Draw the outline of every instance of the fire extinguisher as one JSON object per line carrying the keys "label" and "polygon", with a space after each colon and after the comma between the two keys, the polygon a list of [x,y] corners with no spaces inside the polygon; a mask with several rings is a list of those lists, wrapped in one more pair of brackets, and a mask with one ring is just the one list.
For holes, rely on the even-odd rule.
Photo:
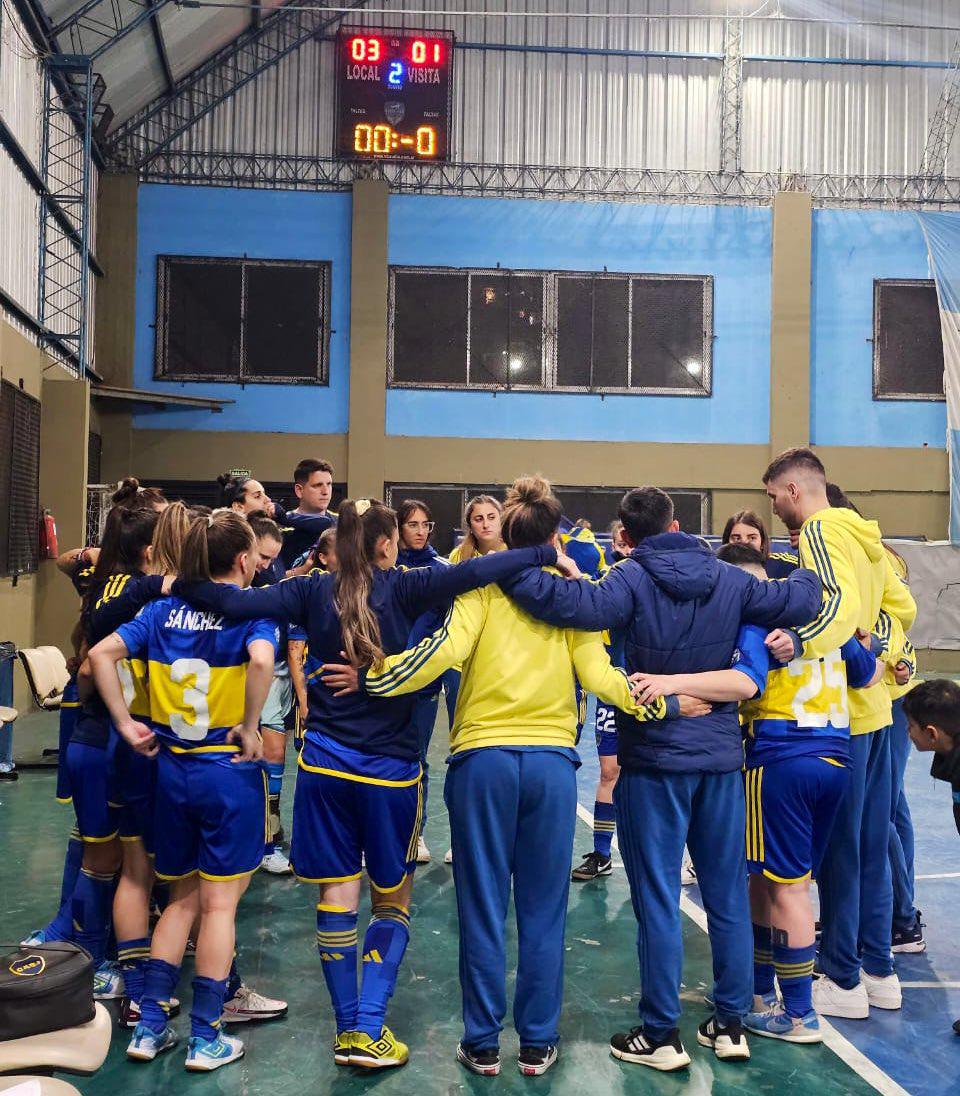
{"label": "fire extinguisher", "polygon": [[59,555],[57,531],[54,517],[48,509],[41,510],[39,534],[39,555],[41,559],[56,559]]}

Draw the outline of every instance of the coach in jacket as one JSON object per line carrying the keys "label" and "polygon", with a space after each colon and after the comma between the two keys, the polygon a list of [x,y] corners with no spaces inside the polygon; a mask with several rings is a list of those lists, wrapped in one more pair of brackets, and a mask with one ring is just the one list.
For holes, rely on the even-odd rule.
{"label": "coach in jacket", "polygon": [[[746,885],[741,737],[736,703],[716,704],[706,717],[640,724],[621,712],[617,712],[621,774],[615,793],[618,832],[638,925],[638,949],[641,977],[640,1026],[610,1040],[614,1056],[663,1071],[681,1068],[690,1062],[678,1034],[683,951],[679,910],[680,866],[686,842],[697,870],[713,950],[715,1015],[700,1026],[698,1041],[731,1061],[750,1057],[740,1022],[752,1004],[752,937]],[[822,600],[821,582],[813,572],[799,569],[784,581],[764,582],[716,560],[706,543],[679,531],[670,497],[658,488],[640,487],[625,494],[618,513],[633,552],[598,583],[566,580],[532,568],[501,585],[529,614],[559,627],[617,631],[624,639],[626,670],[662,674],[689,673],[730,668],[741,622],[769,627],[798,626],[815,618]]]}

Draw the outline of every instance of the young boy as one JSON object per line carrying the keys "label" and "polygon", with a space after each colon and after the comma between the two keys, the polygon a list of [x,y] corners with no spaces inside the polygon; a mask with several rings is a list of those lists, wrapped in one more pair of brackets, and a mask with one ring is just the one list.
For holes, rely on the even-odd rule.
{"label": "young boy", "polygon": [[[918,751],[935,753],[931,768],[931,777],[951,783],[954,819],[960,833],[960,686],[949,680],[937,679],[919,683],[903,700],[903,709],[907,719],[910,739]],[[960,1019],[954,1023],[954,1031],[960,1036]]]}

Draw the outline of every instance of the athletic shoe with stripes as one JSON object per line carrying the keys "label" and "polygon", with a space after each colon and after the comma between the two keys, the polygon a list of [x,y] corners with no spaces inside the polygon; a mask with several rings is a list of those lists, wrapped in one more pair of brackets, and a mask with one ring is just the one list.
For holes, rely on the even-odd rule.
{"label": "athletic shoe with stripes", "polygon": [[555,1063],[558,1057],[558,1047],[554,1045],[540,1047],[521,1047],[518,1057],[518,1067],[521,1073],[526,1076],[539,1076],[547,1072]]}
{"label": "athletic shoe with stripes", "polygon": [[585,855],[581,864],[572,871],[571,878],[575,881],[589,881],[602,876],[612,875],[612,859],[596,851],[592,851]]}
{"label": "athletic shoe with stripes", "polygon": [[203,1072],[212,1071],[239,1059],[244,1055],[244,1045],[240,1039],[218,1032],[214,1039],[208,1041],[198,1037],[190,1037],[185,1066],[188,1071]]}
{"label": "athletic shoe with stripes", "polygon": [[744,1026],[748,1031],[761,1036],[794,1043],[819,1043],[823,1038],[817,1015],[812,1009],[802,1017],[794,1017],[787,1014],[780,1006],[765,1011],[749,1013],[744,1022]]}
{"label": "athletic shoe with stripes", "polygon": [[286,1015],[288,1008],[287,1002],[279,999],[272,999],[252,989],[243,983],[233,998],[225,1002],[222,1017],[224,1023],[235,1023],[272,1020]]}
{"label": "athletic shoe with stripes", "polygon": [[334,1043],[334,1060],[337,1065],[346,1066],[350,1064],[350,1053],[354,1037],[357,1032],[351,1031],[336,1032]]}
{"label": "athletic shoe with stripes", "polygon": [[628,1032],[614,1034],[610,1041],[610,1052],[617,1059],[634,1064],[639,1064],[664,1072],[682,1069],[690,1064],[690,1058],[680,1039],[678,1031],[674,1030],[668,1038],[660,1041],[652,1041],[645,1035],[642,1027],[638,1026]]}
{"label": "athletic shoe with stripes", "polygon": [[384,1026],[379,1039],[374,1039],[364,1032],[358,1031],[353,1033],[350,1055],[350,1065],[361,1068],[376,1069],[402,1066],[407,1062],[409,1055],[408,1047],[394,1036],[388,1027]]}
{"label": "athletic shoe with stripes", "polygon": [[699,1045],[712,1048],[717,1058],[726,1061],[745,1061],[750,1059],[750,1052],[742,1025],[739,1021],[721,1025],[714,1015],[698,1027],[697,1038]]}
{"label": "athletic shoe with stripes", "polygon": [[135,1030],[126,1052],[128,1059],[135,1061],[152,1061],[157,1055],[170,1049],[178,1043],[178,1037],[173,1028],[167,1024],[159,1034],[140,1023]]}

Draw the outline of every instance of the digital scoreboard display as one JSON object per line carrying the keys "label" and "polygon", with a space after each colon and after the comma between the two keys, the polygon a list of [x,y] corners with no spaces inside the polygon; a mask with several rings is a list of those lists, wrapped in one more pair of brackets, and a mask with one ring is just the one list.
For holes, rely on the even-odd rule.
{"label": "digital scoreboard display", "polygon": [[335,153],[339,158],[358,159],[444,161],[449,158],[452,79],[454,38],[451,32],[341,28],[336,35],[337,103]]}

